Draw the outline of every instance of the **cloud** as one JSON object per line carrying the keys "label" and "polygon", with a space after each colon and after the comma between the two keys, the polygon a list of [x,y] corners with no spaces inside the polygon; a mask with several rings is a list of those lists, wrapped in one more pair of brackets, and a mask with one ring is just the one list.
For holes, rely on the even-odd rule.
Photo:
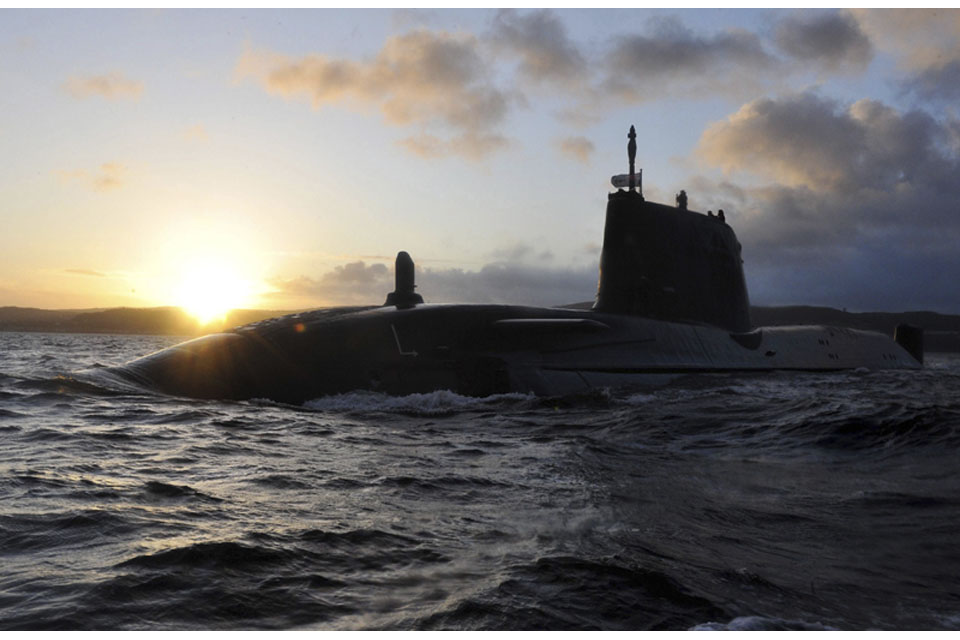
{"label": "cloud", "polygon": [[198,124],[186,128],[183,130],[181,135],[183,139],[189,142],[204,142],[208,140],[209,136],[205,128],[202,124]]}
{"label": "cloud", "polygon": [[903,93],[914,95],[922,100],[949,103],[956,100],[960,94],[960,9],[905,9],[875,10],[857,9],[852,11],[861,27],[882,50],[892,53],[905,73],[900,82]]}
{"label": "cloud", "polygon": [[913,94],[926,101],[941,101],[945,103],[952,103],[960,98],[960,58],[938,65],[928,67],[906,78],[902,83],[902,87],[905,93]]}
{"label": "cloud", "polygon": [[940,122],[920,110],[899,111],[876,101],[862,100],[847,106],[809,93],[776,99],[755,100],[703,133],[697,153],[707,163],[769,182],[758,186],[743,187],[699,181],[694,192],[700,201],[725,209],[744,246],[745,269],[752,286],[753,300],[762,303],[808,303],[896,310],[927,304],[938,305],[942,311],[960,311],[954,283],[960,276],[960,210],[960,182],[960,149],[942,142],[949,139],[951,124]]}
{"label": "cloud", "polygon": [[99,172],[92,177],[93,188],[99,191],[105,191],[117,189],[123,186],[125,174],[128,171],[124,165],[117,163],[108,163],[101,165]]}
{"label": "cloud", "polygon": [[[446,153],[458,153],[463,141],[475,143],[466,147],[468,156],[487,153],[503,148],[492,130],[502,123],[517,97],[497,87],[492,81],[493,72],[481,53],[479,40],[471,34],[453,34],[441,31],[416,30],[387,40],[383,47],[371,60],[359,61],[316,55],[293,58],[270,52],[250,50],[243,54],[237,66],[238,76],[255,78],[268,92],[289,98],[306,97],[316,109],[333,104],[359,107],[377,106],[388,123],[399,126],[413,125],[451,130],[456,133],[442,144],[428,144],[421,140],[419,148],[443,147]],[[417,150],[416,142],[405,145]]]}
{"label": "cloud", "polygon": [[107,277],[107,275],[101,272],[93,270],[87,269],[65,269],[64,272],[75,275],[87,276],[98,277]]}
{"label": "cloud", "polygon": [[102,192],[119,189],[124,185],[128,171],[127,167],[121,163],[112,162],[102,164],[98,169],[94,170],[81,169],[56,171],[55,173],[63,183],[77,183]]}
{"label": "cloud", "polygon": [[589,163],[591,156],[595,149],[594,144],[586,138],[581,136],[573,136],[560,139],[557,143],[559,148],[562,153],[580,162],[585,164]]}
{"label": "cloud", "polygon": [[814,64],[831,71],[847,68],[854,71],[863,71],[871,60],[873,55],[873,49],[870,41],[853,15],[845,12],[805,13],[786,18],[777,25],[775,36],[776,43],[781,50],[800,62]]}
{"label": "cloud", "polygon": [[393,290],[393,273],[383,264],[379,263],[368,265],[362,260],[339,266],[317,278],[302,275],[291,279],[276,278],[268,282],[276,290],[271,297],[278,298],[290,297],[316,300],[318,304],[352,305],[357,304],[375,304],[378,297],[386,298],[386,293]]}
{"label": "cloud", "polygon": [[850,10],[861,28],[879,48],[897,55],[903,67],[913,70],[920,70],[943,65],[947,62],[960,58],[960,9],[884,9],[880,10],[860,9]]}
{"label": "cloud", "polygon": [[533,261],[548,262],[554,259],[554,253],[548,249],[538,249],[531,245],[524,242],[518,242],[512,245],[502,247],[495,249],[488,254],[490,258],[493,258],[496,264],[523,264]]}
{"label": "cloud", "polygon": [[386,266],[382,264],[374,264],[367,267],[362,260],[337,267],[325,277],[325,282],[344,284],[349,286],[360,285],[379,284],[390,275]]}
{"label": "cloud", "polygon": [[[317,109],[334,107],[356,110],[375,110],[391,126],[412,128],[397,143],[412,154],[427,158],[458,156],[477,161],[515,146],[504,132],[511,114],[527,105],[528,92],[554,101],[555,112],[563,121],[581,126],[598,121],[603,114],[625,105],[679,98],[706,100],[724,96],[742,99],[785,86],[791,76],[804,75],[814,68],[822,74],[863,72],[873,56],[871,37],[858,13],[828,12],[790,15],[775,25],[771,37],[737,28],[708,32],[692,30],[676,16],[650,18],[640,32],[629,32],[586,46],[571,37],[560,14],[546,10],[496,12],[485,30],[476,34],[421,27],[386,39],[378,51],[367,57],[330,56],[319,52],[295,57],[263,49],[248,49],[237,59],[236,77],[254,82],[268,92],[287,99],[308,101]],[[563,144],[563,152],[583,162],[589,156],[588,145],[571,139]]]}
{"label": "cloud", "polygon": [[549,84],[562,85],[578,85],[586,79],[588,70],[587,62],[577,46],[568,36],[565,27],[553,12],[545,9],[522,14],[514,10],[501,10],[494,19],[491,38],[495,46],[520,59],[519,72],[526,82],[533,85]]}
{"label": "cloud", "polygon": [[746,89],[756,87],[764,76],[770,76],[779,62],[766,51],[757,35],[740,29],[732,29],[709,36],[697,35],[674,17],[651,19],[646,34],[635,34],[617,38],[602,65],[609,73],[604,83],[604,89],[632,102],[645,101],[672,95],[701,95],[738,93]]}
{"label": "cloud", "polygon": [[128,99],[138,99],[143,92],[143,83],[129,79],[119,72],[112,72],[104,75],[94,76],[71,76],[65,84],[65,88],[76,98],[83,99],[92,96],[98,96],[113,100]]}
{"label": "cloud", "polygon": [[[516,81],[526,90],[548,93],[568,102],[556,112],[563,121],[578,127],[600,122],[603,114],[624,104],[633,104],[682,96],[688,98],[711,98],[717,95],[738,95],[776,80],[785,71],[783,62],[766,51],[759,37],[740,28],[708,35],[699,34],[688,28],[676,16],[651,18],[642,33],[630,33],[608,38],[589,49],[570,38],[560,16],[549,10],[521,12],[506,9],[495,14],[488,38],[499,58],[517,61]],[[583,161],[583,148],[567,147],[574,157]]]}
{"label": "cloud", "polygon": [[[488,263],[477,272],[455,268],[417,268],[418,290],[428,302],[458,302],[553,305],[589,300],[595,297],[598,273],[596,264],[575,268],[549,268],[515,262],[512,258]],[[337,267],[317,278],[305,276],[289,279],[276,279],[270,282],[276,290],[271,297],[278,300],[294,298],[319,305],[383,304],[386,294],[394,289],[393,269],[383,264],[369,264],[359,261]],[[534,252],[530,246],[513,247],[522,260]],[[536,257],[541,260],[550,260],[545,251]]]}
{"label": "cloud", "polygon": [[391,22],[394,28],[398,30],[413,27],[422,27],[438,22],[439,16],[435,10],[425,9],[399,8],[393,10],[391,14]]}
{"label": "cloud", "polygon": [[467,302],[548,306],[591,300],[595,297],[598,277],[598,266],[594,264],[577,268],[551,268],[508,262],[496,262],[485,265],[478,271],[465,271],[458,269],[425,269],[418,280],[421,284],[418,289],[427,301],[444,302]]}
{"label": "cloud", "polygon": [[943,171],[949,171],[952,161],[941,154],[939,141],[949,136],[944,127],[923,111],[898,112],[876,101],[861,100],[844,109],[837,103],[810,92],[782,99],[761,98],[747,104],[725,121],[712,124],[703,132],[697,153],[708,162],[729,171],[748,171],[791,186],[802,186],[814,191],[869,188],[884,191],[896,186],[943,177]]}
{"label": "cloud", "polygon": [[413,154],[425,158],[436,158],[452,156],[459,156],[474,161],[480,161],[497,151],[509,148],[512,144],[510,140],[498,134],[468,132],[462,135],[447,139],[424,133],[399,140],[398,144]]}
{"label": "cloud", "polygon": [[953,118],[947,122],[946,126],[948,133],[948,138],[946,143],[954,154],[960,154],[960,119]]}

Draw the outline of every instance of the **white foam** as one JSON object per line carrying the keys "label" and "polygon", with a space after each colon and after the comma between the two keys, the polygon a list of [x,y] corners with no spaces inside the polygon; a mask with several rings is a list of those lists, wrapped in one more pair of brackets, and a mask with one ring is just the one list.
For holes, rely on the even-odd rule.
{"label": "white foam", "polygon": [[745,616],[735,618],[727,623],[710,622],[697,625],[688,630],[695,631],[770,631],[789,630],[812,631],[833,631],[838,630],[818,622],[814,623],[761,616]]}
{"label": "white foam", "polygon": [[653,394],[639,393],[634,393],[620,400],[620,402],[629,406],[640,406],[645,405],[657,399],[657,396]]}

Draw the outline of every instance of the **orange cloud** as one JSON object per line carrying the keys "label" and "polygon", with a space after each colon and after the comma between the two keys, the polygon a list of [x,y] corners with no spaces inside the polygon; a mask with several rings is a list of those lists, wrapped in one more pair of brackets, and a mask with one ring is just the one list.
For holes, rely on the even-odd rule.
{"label": "orange cloud", "polygon": [[75,98],[82,99],[92,96],[99,96],[109,99],[138,99],[143,91],[143,84],[125,77],[121,72],[112,72],[104,75],[94,76],[73,76],[65,83],[65,87]]}
{"label": "orange cloud", "polygon": [[256,79],[268,92],[288,98],[305,97],[317,108],[334,104],[357,107],[376,106],[387,122],[399,126],[415,124],[460,132],[444,140],[433,135],[405,141],[404,146],[422,155],[449,155],[464,150],[464,155],[474,157],[504,148],[504,139],[491,131],[504,120],[516,97],[496,87],[490,80],[492,73],[488,63],[481,55],[479,40],[472,35],[418,30],[388,40],[372,60],[358,61],[315,55],[294,58],[267,51],[246,51],[238,62],[236,69],[238,77]]}
{"label": "orange cloud", "polygon": [[186,141],[195,142],[204,142],[208,140],[209,136],[204,126],[199,124],[187,128],[182,132],[182,136]]}
{"label": "orange cloud", "polygon": [[574,136],[561,139],[557,143],[561,152],[582,163],[589,163],[590,157],[595,148],[592,142],[586,138],[581,136]]}
{"label": "orange cloud", "polygon": [[939,149],[939,141],[948,138],[946,127],[921,110],[901,112],[879,102],[865,99],[846,105],[809,93],[775,99],[763,98],[746,104],[724,121],[711,124],[702,135],[697,152],[704,161],[729,171],[745,171],[791,187],[802,187],[813,191],[854,193],[859,190],[882,192],[894,189],[914,188],[928,180],[939,180],[946,175],[957,175],[956,156]]}
{"label": "orange cloud", "polygon": [[102,164],[99,168],[91,171],[86,169],[64,170],[54,172],[63,183],[78,183],[102,192],[121,188],[124,184],[128,170],[125,165],[114,162]]}
{"label": "orange cloud", "polygon": [[488,134],[468,132],[460,136],[448,139],[426,134],[409,137],[401,140],[397,143],[413,154],[425,158],[435,158],[453,156],[459,156],[474,161],[480,161],[493,152],[508,148],[511,144],[507,138],[496,134]]}

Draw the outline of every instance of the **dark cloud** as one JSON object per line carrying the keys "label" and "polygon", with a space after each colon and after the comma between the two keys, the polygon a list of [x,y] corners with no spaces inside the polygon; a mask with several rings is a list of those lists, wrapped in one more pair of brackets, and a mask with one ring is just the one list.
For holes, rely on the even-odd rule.
{"label": "dark cloud", "polygon": [[523,262],[534,254],[535,250],[530,244],[519,242],[511,246],[498,248],[491,252],[490,256],[498,261],[505,262]]}
{"label": "dark cloud", "polygon": [[[266,51],[247,51],[237,65],[238,76],[256,78],[269,92],[292,98],[307,97],[316,108],[331,104],[364,106],[377,105],[388,123],[402,126],[413,124],[451,129],[460,132],[447,141],[432,135],[432,143],[426,146],[423,140],[409,139],[405,147],[429,155],[428,147],[443,149],[442,155],[464,151],[469,155],[485,154],[503,148],[502,137],[490,131],[502,123],[517,97],[495,86],[490,79],[493,74],[486,59],[482,56],[478,39],[471,35],[422,30],[416,31],[390,38],[372,60],[358,61],[315,55],[293,58]],[[465,140],[474,144],[458,144]]]}
{"label": "dark cloud", "polygon": [[775,69],[777,62],[764,48],[758,36],[743,30],[730,30],[709,36],[696,34],[674,17],[652,19],[647,33],[618,37],[602,66],[610,72],[604,88],[626,99],[639,101],[659,98],[678,93],[687,95],[711,92],[736,92],[756,85],[762,75]]}
{"label": "dark cloud", "polygon": [[519,304],[542,306],[558,305],[589,300],[595,298],[598,275],[597,265],[574,268],[554,269],[515,263],[502,262],[487,264],[477,272],[455,269],[425,269],[418,279],[421,284],[418,289],[428,301],[441,302],[465,302]]}
{"label": "dark cloud", "polygon": [[950,8],[921,8],[917,9],[888,9],[880,10],[858,9],[851,10],[862,30],[868,34],[878,49],[890,53],[895,59],[903,74],[900,80],[900,85],[904,93],[914,96],[922,101],[949,103],[960,96],[960,9]]}
{"label": "dark cloud", "polygon": [[775,40],[780,49],[793,58],[806,63],[814,64],[826,70],[837,70],[845,67],[854,70],[861,71],[868,65],[873,55],[873,49],[870,41],[853,15],[845,12],[830,12],[810,14],[806,13],[790,17],[781,21],[776,29]]}
{"label": "dark cloud", "polygon": [[960,58],[941,65],[930,66],[910,76],[903,81],[903,89],[905,93],[912,94],[926,101],[937,101],[946,103],[955,102],[960,99]]}
{"label": "dark cloud", "polygon": [[386,266],[382,264],[365,265],[361,260],[357,262],[335,267],[334,271],[327,274],[322,280],[325,282],[350,285],[362,285],[379,284],[390,275]]}
{"label": "dark cloud", "polygon": [[[578,268],[553,269],[508,261],[499,261],[485,265],[477,272],[454,268],[438,269],[429,267],[417,269],[417,289],[428,302],[463,302],[542,305],[556,305],[594,299],[598,275],[597,264]],[[277,290],[272,297],[311,300],[317,305],[381,304],[394,285],[392,269],[383,264],[367,265],[361,261],[334,268],[318,278],[303,276],[287,280],[275,280],[271,283]],[[528,247],[520,252],[526,257],[533,251]]]}
{"label": "dark cloud", "polygon": [[575,85],[585,80],[588,70],[587,62],[576,45],[568,36],[564,25],[552,11],[544,9],[522,14],[514,10],[501,10],[494,19],[491,37],[496,46],[519,58],[519,71],[525,81],[535,85],[550,83],[561,85]]}
{"label": "dark cloud", "polygon": [[745,269],[753,288],[751,295],[760,303],[807,303],[894,310],[922,306],[923,300],[943,311],[960,311],[960,297],[953,283],[960,275],[960,209],[960,156],[957,148],[943,143],[950,137],[949,126],[920,111],[900,112],[878,102],[865,100],[846,106],[809,94],[775,100],[763,99],[746,105],[724,122],[715,124],[702,135],[698,154],[711,164],[771,180],[770,185],[747,188],[699,181],[697,196],[710,202],[713,209],[724,207],[744,246]]}
{"label": "dark cloud", "polygon": [[960,120],[956,119],[952,119],[947,124],[947,130],[948,138],[946,142],[947,146],[951,149],[954,154],[960,154]]}
{"label": "dark cloud", "polygon": [[[495,14],[488,29],[478,35],[420,28],[387,39],[379,51],[369,58],[347,58],[315,54],[293,57],[262,50],[247,50],[236,64],[237,76],[254,80],[268,92],[292,99],[308,99],[315,107],[376,108],[391,125],[416,127],[416,132],[399,140],[401,147],[424,158],[458,155],[477,161],[514,145],[502,132],[511,113],[527,105],[528,91],[560,100],[555,112],[565,121],[580,126],[597,122],[603,114],[627,104],[678,98],[750,97],[782,85],[789,77],[815,69],[822,73],[862,72],[872,58],[872,33],[860,13],[824,12],[791,15],[775,26],[772,39],[737,27],[715,32],[694,31],[675,16],[651,18],[641,32],[625,33],[585,47],[571,38],[559,14],[549,10],[520,11],[506,10]],[[592,153],[589,140],[569,137],[561,142],[563,152],[583,162]],[[934,76],[916,79],[915,91],[950,96],[955,89],[940,86]],[[515,64],[516,73],[504,73],[503,63]]]}
{"label": "dark cloud", "polygon": [[548,249],[539,250],[535,247],[529,244],[523,242],[519,242],[513,245],[496,249],[489,254],[497,263],[522,263],[529,262],[534,259],[540,261],[551,261],[554,257],[553,252]]}
{"label": "dark cloud", "polygon": [[[930,310],[952,313],[960,312],[960,300],[955,283],[960,275],[960,260],[953,249],[960,235],[954,230],[945,232],[945,237],[936,238],[932,229],[912,228],[908,217],[902,226],[874,233],[862,229],[846,234],[824,234],[816,244],[794,245],[789,243],[778,245],[759,243],[750,229],[737,227],[743,246],[744,266],[750,288],[751,300],[757,304],[815,304],[862,311],[879,310],[895,311]],[[833,210],[835,216],[857,215],[869,211]]]}
{"label": "dark cloud", "polygon": [[302,276],[290,279],[275,279],[269,282],[276,290],[271,297],[278,298],[293,298],[303,300],[314,300],[316,304],[329,305],[378,304],[378,298],[385,298],[387,292],[393,290],[393,273],[386,265],[378,263],[369,265],[362,261],[358,261],[339,266],[317,278]]}
{"label": "dark cloud", "polygon": [[950,8],[936,9],[918,8],[914,9],[855,9],[849,10],[860,26],[878,49],[892,53],[903,67],[915,71],[942,65],[959,57],[958,39],[960,35],[960,9]]}

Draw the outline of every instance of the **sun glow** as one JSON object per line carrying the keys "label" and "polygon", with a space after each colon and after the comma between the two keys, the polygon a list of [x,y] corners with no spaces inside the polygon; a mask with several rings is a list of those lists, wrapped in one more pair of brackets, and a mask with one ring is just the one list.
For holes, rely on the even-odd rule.
{"label": "sun glow", "polygon": [[239,270],[224,262],[210,259],[193,261],[183,267],[180,283],[175,292],[175,303],[203,324],[207,324],[214,320],[221,319],[232,309],[249,306],[256,291],[254,283],[243,276]]}

